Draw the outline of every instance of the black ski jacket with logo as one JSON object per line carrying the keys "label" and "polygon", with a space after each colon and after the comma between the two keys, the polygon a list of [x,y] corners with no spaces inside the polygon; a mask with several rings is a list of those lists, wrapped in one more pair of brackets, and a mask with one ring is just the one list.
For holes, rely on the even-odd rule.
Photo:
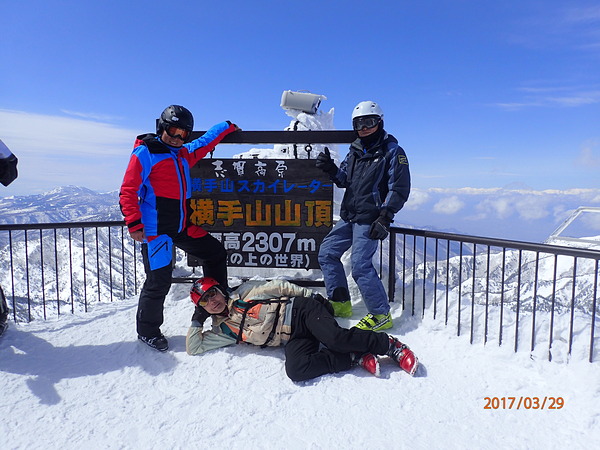
{"label": "black ski jacket with logo", "polygon": [[359,138],[351,144],[349,152],[333,179],[337,186],[345,189],[341,207],[340,216],[344,221],[362,224],[372,224],[382,212],[392,221],[394,216],[403,206],[408,199],[410,190],[410,175],[408,161],[404,150],[398,145],[398,141],[391,135],[384,133],[382,137],[369,148],[364,148]]}

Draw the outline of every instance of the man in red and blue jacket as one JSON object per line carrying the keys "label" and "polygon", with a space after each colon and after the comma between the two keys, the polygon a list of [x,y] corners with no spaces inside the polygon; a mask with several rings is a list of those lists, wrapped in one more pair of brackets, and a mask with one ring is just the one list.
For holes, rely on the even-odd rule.
{"label": "man in red and blue jacket", "polygon": [[226,252],[222,244],[199,226],[191,224],[189,220],[191,212],[189,201],[191,194],[190,168],[209,153],[227,134],[240,129],[229,121],[217,124],[197,139],[190,141],[194,120],[190,111],[180,105],[171,105],[164,110],[157,124],[157,133],[138,136],[120,189],[120,207],[131,237],[142,244],[142,255],[147,278],[140,294],[136,318],[138,338],[158,351],[167,351],[168,343],[160,330],[163,320],[163,308],[165,297],[171,287],[173,244],[202,261],[203,275],[212,277],[227,287]]}

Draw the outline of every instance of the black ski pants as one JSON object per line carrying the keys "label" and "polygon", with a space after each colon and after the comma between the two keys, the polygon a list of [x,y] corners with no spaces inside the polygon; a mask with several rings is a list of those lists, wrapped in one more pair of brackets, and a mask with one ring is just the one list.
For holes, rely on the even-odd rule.
{"label": "black ski pants", "polygon": [[[165,298],[170,289],[173,269],[173,264],[158,269],[150,270],[147,244],[142,244],[142,254],[146,278],[139,297],[136,319],[137,331],[139,335],[151,338],[161,335],[160,327],[164,320],[163,312]],[[209,234],[200,238],[189,237],[185,231],[171,237],[174,245],[199,259],[203,270],[203,275],[214,278],[223,286],[227,287],[227,268],[226,264],[227,254],[222,244]]]}
{"label": "black ski pants", "polygon": [[294,381],[301,381],[314,378],[326,374],[349,370],[352,364],[352,353],[358,357],[365,353],[371,353],[381,355],[386,353],[389,347],[389,338],[387,334],[353,328],[348,329],[340,327],[332,314],[324,304],[311,296],[310,298],[296,298],[293,303],[292,316],[292,333],[290,339],[285,347],[286,360],[285,364],[287,376]]}

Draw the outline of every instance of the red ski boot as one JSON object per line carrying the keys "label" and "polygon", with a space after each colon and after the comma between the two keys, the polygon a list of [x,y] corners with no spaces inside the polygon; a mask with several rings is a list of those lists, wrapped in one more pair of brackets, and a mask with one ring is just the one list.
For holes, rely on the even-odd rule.
{"label": "red ski boot", "polygon": [[376,356],[370,353],[366,353],[359,358],[355,363],[370,373],[378,377],[380,376],[380,369],[379,362]]}
{"label": "red ski boot", "polygon": [[390,335],[389,338],[390,345],[386,354],[397,362],[401,369],[414,376],[418,366],[418,359],[413,352],[408,346],[402,343],[396,338]]}

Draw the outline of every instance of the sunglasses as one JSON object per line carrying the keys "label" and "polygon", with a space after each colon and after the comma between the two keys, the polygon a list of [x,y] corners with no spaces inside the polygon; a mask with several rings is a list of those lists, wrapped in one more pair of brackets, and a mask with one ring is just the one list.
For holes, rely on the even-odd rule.
{"label": "sunglasses", "polygon": [[380,123],[380,117],[366,116],[368,117],[358,117],[353,120],[353,128],[355,131],[359,131],[365,128],[369,129],[374,127]]}
{"label": "sunglasses", "polygon": [[217,295],[218,291],[216,288],[211,288],[201,297],[198,303],[200,306],[205,307],[211,299]]}
{"label": "sunglasses", "polygon": [[190,133],[191,132],[178,127],[172,126],[168,126],[166,129],[166,133],[172,138],[179,138],[183,140],[184,141],[189,137]]}

